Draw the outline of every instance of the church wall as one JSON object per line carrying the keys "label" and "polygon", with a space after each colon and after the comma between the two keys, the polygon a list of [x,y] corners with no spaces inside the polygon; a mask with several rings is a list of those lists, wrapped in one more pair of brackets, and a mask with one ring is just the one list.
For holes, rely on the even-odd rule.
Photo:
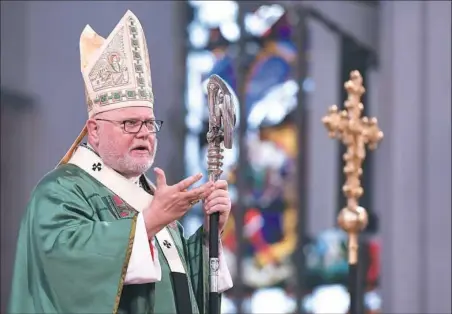
{"label": "church wall", "polygon": [[[26,72],[28,61],[26,55],[28,48],[28,34],[27,32],[28,24],[24,17],[27,15],[27,3],[23,1],[1,1],[1,29],[1,45],[0,47],[1,65],[0,69],[1,73],[1,85],[2,89],[6,88],[10,90],[16,90],[21,91],[25,88]],[[11,62],[11,60],[20,60],[20,62]]]}
{"label": "church wall", "polygon": [[307,226],[309,234],[313,235],[335,226],[336,218],[338,194],[337,177],[339,164],[338,159],[338,148],[337,141],[329,138],[325,127],[321,122],[322,117],[328,112],[328,107],[334,104],[338,104],[339,96],[338,82],[340,75],[340,38],[317,21],[309,20],[309,43],[310,47],[308,73],[314,83],[314,90],[308,94],[309,122],[309,128],[308,133],[310,138],[308,152],[308,205]]}
{"label": "church wall", "polygon": [[382,277],[384,313],[450,313],[451,309],[451,268],[451,116],[451,39],[450,35],[451,23],[450,2],[391,2],[383,1],[381,5],[380,69],[378,75],[373,76],[380,88],[378,100],[373,111],[378,117],[386,136],[382,144],[375,154],[375,204],[381,220],[382,250]]}
{"label": "church wall", "polygon": [[452,308],[451,303],[451,263],[452,237],[451,233],[452,215],[451,193],[452,189],[451,182],[451,109],[452,105],[451,90],[452,83],[451,74],[451,3],[444,2],[437,5],[428,4],[426,8],[425,17],[427,23],[426,32],[426,49],[425,78],[426,82],[425,101],[426,143],[425,151],[426,165],[424,170],[425,180],[425,207],[427,218],[425,228],[429,231],[425,240],[426,250],[426,284],[427,310],[433,313],[440,313],[451,312]]}
{"label": "church wall", "polygon": [[9,295],[11,274],[16,243],[18,226],[28,198],[33,185],[27,176],[34,170],[33,156],[36,151],[37,128],[36,121],[37,110],[34,99],[29,95],[27,77],[28,62],[27,55],[29,47],[28,38],[28,24],[26,18],[28,14],[28,2],[1,1],[1,8],[1,95],[1,157],[0,174],[1,182],[0,186],[1,240],[1,287],[0,304],[1,312],[5,312]]}

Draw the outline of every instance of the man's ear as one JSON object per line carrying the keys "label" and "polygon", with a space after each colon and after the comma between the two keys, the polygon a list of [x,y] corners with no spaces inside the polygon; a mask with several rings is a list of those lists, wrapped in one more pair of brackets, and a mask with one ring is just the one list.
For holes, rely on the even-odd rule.
{"label": "man's ear", "polygon": [[99,126],[97,123],[94,119],[89,119],[86,124],[87,125],[88,137],[88,143],[93,146],[96,147],[98,146],[99,140]]}

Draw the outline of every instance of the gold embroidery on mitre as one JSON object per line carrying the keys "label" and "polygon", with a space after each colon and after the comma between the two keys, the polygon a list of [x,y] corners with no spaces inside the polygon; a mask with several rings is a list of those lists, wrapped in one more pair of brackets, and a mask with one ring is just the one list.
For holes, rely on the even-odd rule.
{"label": "gold embroidery on mitre", "polygon": [[[145,54],[144,56],[146,64],[146,68],[150,69],[150,62],[149,55],[148,51],[147,44],[145,37],[145,36],[143,33],[144,43]],[[148,80],[148,87],[152,89],[152,82],[151,80],[152,79]]]}
{"label": "gold embroidery on mitre", "polygon": [[150,64],[146,41],[142,27],[139,21],[131,11],[127,11],[108,38],[104,39],[98,35],[88,26],[84,30],[80,41],[82,72],[85,85],[89,116],[108,110],[134,106],[143,106],[153,108],[154,96],[153,96]]}
{"label": "gold embroidery on mitre", "polygon": [[114,87],[119,87],[127,85],[129,82],[129,78],[132,74],[126,64],[126,53],[124,47],[124,27],[121,27],[118,33],[114,36],[112,40],[104,51],[92,70],[89,72],[89,80],[92,88],[96,92]]}

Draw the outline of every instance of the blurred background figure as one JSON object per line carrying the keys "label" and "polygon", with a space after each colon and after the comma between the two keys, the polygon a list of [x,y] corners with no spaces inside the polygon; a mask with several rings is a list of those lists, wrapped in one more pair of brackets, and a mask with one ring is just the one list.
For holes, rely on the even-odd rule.
{"label": "blurred background figure", "polygon": [[[363,167],[362,184],[365,192],[359,202],[369,213],[369,224],[361,236],[360,268],[365,313],[451,313],[451,84],[451,2],[343,1],[144,1],[84,2],[7,1],[1,3],[1,242],[2,258],[1,307],[3,312],[9,296],[11,273],[18,227],[31,191],[38,180],[58,162],[84,123],[82,83],[80,78],[78,42],[82,28],[94,20],[93,28],[105,34],[128,9],[136,12],[146,32],[153,76],[157,116],[168,126],[159,135],[160,146],[155,163],[166,171],[168,182],[206,169],[208,114],[205,82],[211,74],[218,74],[235,89],[241,104],[233,149],[225,151],[223,178],[228,179],[233,197],[233,213],[222,239],[235,286],[223,298],[221,313],[346,313],[349,306],[347,287],[347,236],[336,224],[337,212],[346,205],[342,193],[344,148],[335,140],[329,139],[321,120],[331,105],[343,106],[346,95],[343,85],[352,70],[359,70],[364,79],[364,115],[377,117],[385,137],[377,150],[369,153]],[[190,235],[202,222],[201,206],[194,208],[184,219],[185,232]]]}

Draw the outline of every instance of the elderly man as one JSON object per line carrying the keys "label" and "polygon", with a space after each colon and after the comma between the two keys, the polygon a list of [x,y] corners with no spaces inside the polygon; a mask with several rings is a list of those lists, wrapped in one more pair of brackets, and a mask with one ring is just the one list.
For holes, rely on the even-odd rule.
{"label": "elderly man", "polygon": [[[86,90],[89,118],[81,134],[58,167],[46,175],[34,190],[20,230],[9,309],[9,313],[118,313],[199,314],[207,312],[208,280],[207,223],[189,238],[184,238],[182,227],[177,221],[201,198],[206,216],[215,212],[220,212],[220,233],[227,221],[231,206],[226,181],[210,182],[195,188],[190,187],[203,176],[196,174],[173,185],[167,185],[164,170],[155,168],[156,185],[151,184],[144,174],[152,166],[157,146],[156,133],[162,128],[162,121],[156,120],[153,111],[154,102],[148,53],[143,30],[137,18],[128,10],[107,39],[100,37],[88,25],[83,31],[80,42],[82,72]],[[232,280],[223,256],[220,242],[220,264],[218,288],[222,292],[232,287]],[[86,133],[88,145],[79,145]]]}

